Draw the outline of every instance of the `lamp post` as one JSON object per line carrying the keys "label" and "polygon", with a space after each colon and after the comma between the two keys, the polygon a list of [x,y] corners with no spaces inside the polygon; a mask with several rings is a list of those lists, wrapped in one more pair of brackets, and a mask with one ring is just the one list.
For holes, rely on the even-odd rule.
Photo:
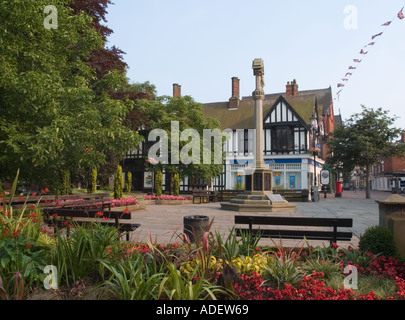
{"label": "lamp post", "polygon": [[314,187],[318,186],[317,185],[316,166],[316,157],[317,153],[316,138],[317,124],[317,120],[313,113],[310,119],[311,123],[311,128],[313,139],[313,149],[314,165]]}

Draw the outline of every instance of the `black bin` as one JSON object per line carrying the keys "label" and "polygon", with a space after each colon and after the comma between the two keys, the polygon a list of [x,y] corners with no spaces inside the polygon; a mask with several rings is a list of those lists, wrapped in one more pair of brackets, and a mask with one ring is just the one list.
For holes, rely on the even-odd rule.
{"label": "black bin", "polygon": [[191,243],[195,243],[196,239],[202,240],[203,238],[204,233],[208,231],[209,229],[209,218],[208,216],[198,215],[195,215],[191,216],[185,216],[184,219],[184,232],[188,237]]}

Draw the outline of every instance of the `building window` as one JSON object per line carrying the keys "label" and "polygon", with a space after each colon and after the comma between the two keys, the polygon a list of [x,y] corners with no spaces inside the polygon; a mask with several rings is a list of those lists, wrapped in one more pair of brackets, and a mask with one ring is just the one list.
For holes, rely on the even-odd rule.
{"label": "building window", "polygon": [[292,127],[288,126],[278,126],[271,129],[271,140],[272,152],[290,152],[294,151],[294,132]]}

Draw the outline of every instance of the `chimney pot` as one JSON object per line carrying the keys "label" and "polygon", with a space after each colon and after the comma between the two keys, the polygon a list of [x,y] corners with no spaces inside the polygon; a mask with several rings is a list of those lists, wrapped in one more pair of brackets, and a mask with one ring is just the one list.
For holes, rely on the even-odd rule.
{"label": "chimney pot", "polygon": [[298,96],[299,92],[298,91],[298,85],[295,79],[290,83],[291,82],[287,82],[286,89],[286,96],[289,97],[294,96]]}

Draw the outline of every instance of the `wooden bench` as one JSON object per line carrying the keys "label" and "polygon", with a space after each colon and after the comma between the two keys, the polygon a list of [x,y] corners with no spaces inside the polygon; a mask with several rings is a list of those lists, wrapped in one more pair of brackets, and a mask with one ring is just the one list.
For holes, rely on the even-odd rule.
{"label": "wooden bench", "polygon": [[[131,214],[123,212],[100,209],[89,209],[74,207],[69,208],[46,208],[43,210],[44,220],[49,225],[53,225],[55,233],[59,229],[64,228],[68,225],[70,221],[79,224],[92,223],[96,222],[102,225],[115,226],[119,232],[126,232],[126,240],[129,241],[129,232],[134,231],[140,226],[140,224],[124,223],[120,221],[120,219],[127,220],[131,219]],[[103,217],[109,220],[113,219],[114,222],[104,220]]]}
{"label": "wooden bench", "polygon": [[275,194],[279,194],[289,202],[307,202],[308,200],[309,190],[307,189],[298,190],[290,189],[282,189],[280,190],[273,190],[274,195]]}
{"label": "wooden bench", "polygon": [[196,203],[195,200],[198,199],[200,204],[203,203],[215,202],[217,201],[217,197],[216,192],[207,190],[200,190],[196,191],[193,191],[193,201],[194,205]]}
{"label": "wooden bench", "polygon": [[[253,235],[260,233],[262,237],[290,239],[301,239],[305,238],[309,240],[329,240],[331,244],[340,241],[350,241],[352,238],[352,232],[346,231],[338,231],[337,228],[352,228],[353,224],[353,219],[333,218],[292,217],[264,216],[241,216],[237,215],[235,218],[235,224],[246,224],[250,226],[247,228],[236,228],[238,235],[247,234],[248,232]],[[276,226],[325,227],[332,228],[332,230],[319,230],[320,228],[308,230],[306,229],[254,229],[252,225]]]}
{"label": "wooden bench", "polygon": [[244,193],[244,190],[221,190],[217,192],[217,197],[218,201],[222,202],[223,201],[229,201],[234,198],[240,194]]}
{"label": "wooden bench", "polygon": [[85,207],[92,208],[90,207],[99,208],[108,208],[112,205],[110,203],[111,197],[110,193],[95,193],[91,194],[85,194],[63,195],[59,196],[51,195],[26,196],[16,197],[12,198],[12,207],[18,209],[24,208],[26,206],[34,205],[40,208],[51,208],[58,207],[62,208],[71,207]]}

